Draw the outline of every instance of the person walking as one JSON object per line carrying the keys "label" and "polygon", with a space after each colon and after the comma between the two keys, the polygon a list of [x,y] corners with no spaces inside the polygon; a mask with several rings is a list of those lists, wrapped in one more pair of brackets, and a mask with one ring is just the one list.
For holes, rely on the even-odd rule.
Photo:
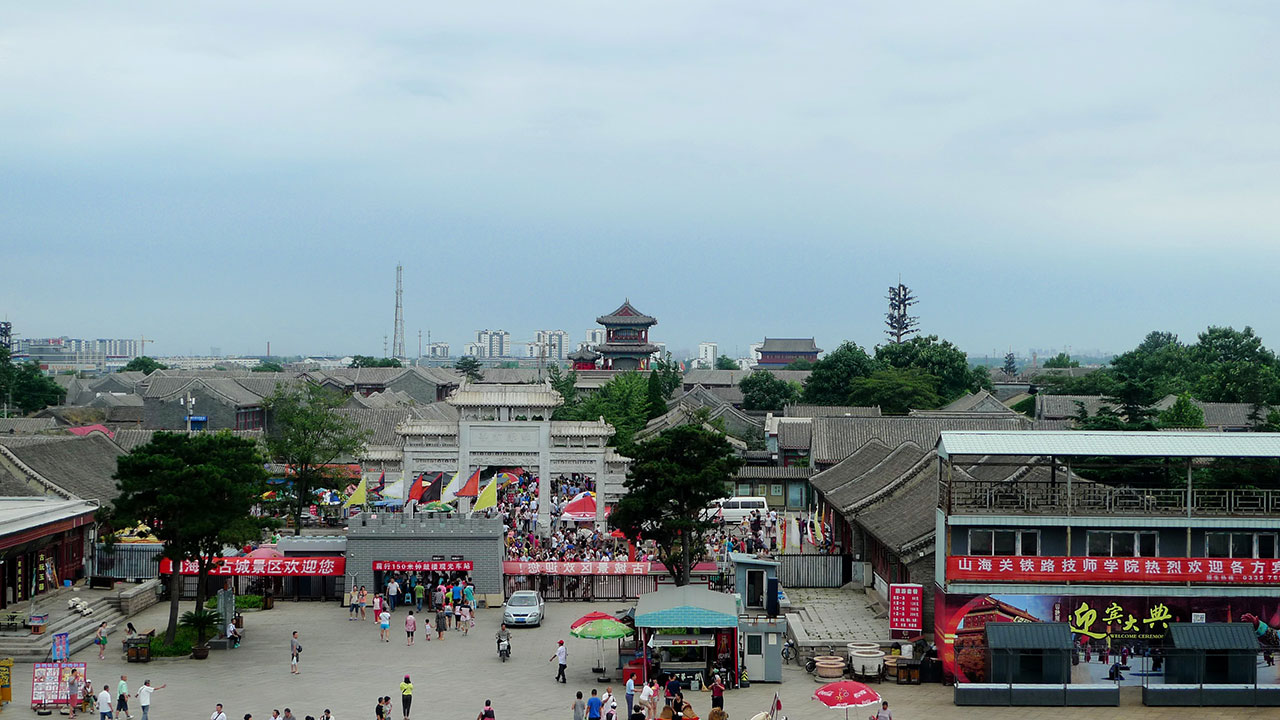
{"label": "person walking", "polygon": [[128,720],[132,720],[132,716],[129,711],[128,705],[129,691],[127,680],[127,675],[121,675],[120,680],[117,686],[117,696],[116,713],[124,713]]}
{"label": "person walking", "polygon": [[478,715],[477,720],[497,720],[490,700],[486,699],[484,706]]}
{"label": "person walking", "polygon": [[413,590],[416,602],[416,608],[418,612],[422,612],[425,596],[426,598],[426,584],[419,582],[414,586]]}
{"label": "person walking", "polygon": [[292,633],[290,644],[291,662],[291,674],[299,674],[299,666],[300,654],[302,647],[298,637],[298,631],[294,630]]}
{"label": "person walking", "polygon": [[358,593],[360,621],[363,621],[367,619],[366,614],[366,609],[368,601],[368,593],[365,586],[361,585]]}
{"label": "person walking", "polygon": [[407,646],[412,646],[414,643],[414,635],[417,628],[417,622],[413,610],[409,610],[405,622],[405,628],[407,639]]}
{"label": "person walking", "polygon": [[154,691],[165,688],[166,684],[154,688],[148,678],[139,689],[136,697],[138,698],[141,709],[141,720],[149,720],[149,710],[151,703],[151,696]]}
{"label": "person walking", "polygon": [[625,688],[624,697],[625,695],[626,711],[628,720],[630,720],[632,714],[634,710],[635,692],[635,680],[634,675],[628,677]]}
{"label": "person walking", "polygon": [[102,621],[95,632],[95,642],[99,647],[99,660],[105,660],[105,650],[107,643],[107,621]]}
{"label": "person walking", "polygon": [[386,586],[386,598],[389,611],[393,612],[395,607],[395,601],[400,593],[400,588],[399,584],[393,576]]}
{"label": "person walking", "polygon": [[438,634],[438,639],[443,640],[444,634],[447,628],[447,616],[443,606],[438,606],[436,613],[436,630]]}
{"label": "person walking", "polygon": [[889,701],[882,701],[881,709],[873,716],[870,716],[869,720],[892,720],[893,716],[889,708]]}
{"label": "person walking", "polygon": [[558,672],[554,679],[557,680],[563,684],[567,684],[566,674],[567,658],[567,651],[563,640],[559,640],[555,653],[548,661],[558,661]]}
{"label": "person walking", "polygon": [[593,688],[590,693],[590,697],[587,701],[587,720],[601,720],[602,711],[603,705],[601,699],[598,697],[597,690]]}
{"label": "person walking", "polygon": [[465,601],[459,606],[460,626],[462,628],[464,635],[468,635],[470,627],[473,623],[471,617],[471,609]]}
{"label": "person walking", "polygon": [[389,631],[391,614],[385,605],[378,616],[380,629],[380,639],[386,642],[390,642],[389,635]]}
{"label": "person walking", "polygon": [[658,718],[657,706],[658,694],[658,685],[656,679],[651,679],[647,685],[646,690],[649,696],[647,702],[648,718]]}
{"label": "person walking", "polygon": [[111,693],[104,684],[102,691],[97,696],[96,702],[98,711],[100,716],[100,720],[109,720],[114,717],[112,713],[113,707]]}
{"label": "person walking", "polygon": [[67,681],[67,694],[69,701],[69,717],[74,720],[76,709],[79,706],[82,699],[84,690],[82,680],[77,670],[73,668]]}
{"label": "person walking", "polygon": [[223,705],[221,703],[217,703],[214,711],[211,715],[210,720],[227,720],[227,717],[223,709]]}
{"label": "person walking", "polygon": [[710,690],[712,699],[712,708],[723,708],[723,693],[726,688],[718,674],[713,677],[713,681],[710,686]]}
{"label": "person walking", "polygon": [[402,701],[402,710],[404,720],[409,720],[413,693],[413,686],[410,677],[407,673],[400,685],[400,689]]}
{"label": "person walking", "polygon": [[607,686],[604,693],[601,696],[602,712],[608,709],[611,703],[615,701],[611,686]]}
{"label": "person walking", "polygon": [[576,698],[571,705],[571,708],[573,712],[573,720],[584,720],[584,714],[586,706],[583,699],[582,691],[576,691]]}
{"label": "person walking", "polygon": [[353,582],[349,595],[349,615],[348,620],[352,621],[356,620],[359,608],[359,597],[358,586]]}

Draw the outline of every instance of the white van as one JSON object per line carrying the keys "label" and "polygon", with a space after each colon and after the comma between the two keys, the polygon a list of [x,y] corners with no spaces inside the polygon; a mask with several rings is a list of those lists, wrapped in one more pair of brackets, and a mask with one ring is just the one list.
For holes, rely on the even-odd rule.
{"label": "white van", "polygon": [[719,499],[712,502],[704,512],[704,516],[710,519],[719,519],[723,512],[723,522],[731,524],[741,523],[745,519],[749,518],[752,512],[756,511],[763,517],[767,515],[769,509],[765,498],[761,496],[744,496]]}

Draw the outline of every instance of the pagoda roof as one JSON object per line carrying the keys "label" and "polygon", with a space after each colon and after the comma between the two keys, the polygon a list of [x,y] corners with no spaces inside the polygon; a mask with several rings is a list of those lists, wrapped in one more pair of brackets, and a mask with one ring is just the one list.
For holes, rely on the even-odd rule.
{"label": "pagoda roof", "polygon": [[658,346],[652,344],[644,343],[628,344],[630,343],[604,343],[595,346],[595,350],[600,353],[608,355],[630,354],[641,355],[648,355],[658,351]]}
{"label": "pagoda roof", "polygon": [[602,325],[639,326],[651,326],[657,324],[657,320],[636,310],[630,303],[628,298],[623,304],[611,313],[597,318],[597,322]]}
{"label": "pagoda roof", "polygon": [[600,354],[588,348],[584,348],[569,354],[565,357],[570,360],[593,361],[600,358]]}

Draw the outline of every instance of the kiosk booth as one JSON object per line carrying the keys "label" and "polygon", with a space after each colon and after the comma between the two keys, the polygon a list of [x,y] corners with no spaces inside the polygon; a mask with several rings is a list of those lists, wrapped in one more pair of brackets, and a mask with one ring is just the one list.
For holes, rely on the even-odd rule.
{"label": "kiosk booth", "polygon": [[684,586],[667,588],[641,595],[636,605],[635,622],[642,650],[639,673],[643,681],[665,675],[676,675],[685,687],[700,688],[708,684],[713,674],[719,673],[726,685],[734,685],[739,672],[737,602],[733,596],[703,587]]}

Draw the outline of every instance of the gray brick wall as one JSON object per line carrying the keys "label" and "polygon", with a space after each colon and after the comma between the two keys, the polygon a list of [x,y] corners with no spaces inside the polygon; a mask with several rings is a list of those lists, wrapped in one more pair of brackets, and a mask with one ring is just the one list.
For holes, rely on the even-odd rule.
{"label": "gray brick wall", "polygon": [[395,513],[362,523],[353,520],[347,534],[347,587],[353,582],[372,587],[374,576],[371,564],[376,560],[403,561],[430,561],[433,556],[440,555],[447,559],[458,554],[474,564],[471,574],[478,593],[503,593],[502,562],[505,553],[500,519],[430,517],[423,515],[410,518]]}

